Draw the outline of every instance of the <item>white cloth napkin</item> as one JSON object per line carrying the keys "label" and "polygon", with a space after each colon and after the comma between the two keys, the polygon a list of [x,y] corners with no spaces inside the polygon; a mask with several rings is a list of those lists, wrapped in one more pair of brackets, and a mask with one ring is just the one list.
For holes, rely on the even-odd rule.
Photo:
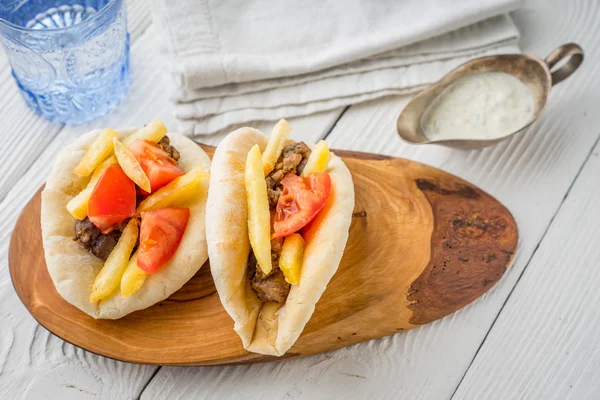
{"label": "white cloth napkin", "polygon": [[164,56],[173,88],[172,99],[176,103],[175,112],[186,134],[210,134],[231,126],[254,121],[306,115],[393,94],[411,93],[438,79],[451,69],[473,57],[491,54],[517,52],[518,31],[506,13],[519,7],[521,0],[418,0],[343,1],[339,0],[279,1],[247,0],[222,2],[214,0],[153,0],[153,18],[157,27],[160,49]]}

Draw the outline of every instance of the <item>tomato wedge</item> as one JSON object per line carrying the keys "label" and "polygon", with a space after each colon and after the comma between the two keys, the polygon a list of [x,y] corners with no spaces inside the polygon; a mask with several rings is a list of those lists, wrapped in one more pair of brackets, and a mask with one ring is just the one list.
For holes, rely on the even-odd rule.
{"label": "tomato wedge", "polygon": [[156,144],[145,140],[137,139],[128,147],[140,164],[146,175],[150,181],[152,193],[154,192],[167,184],[179,176],[185,174],[177,165],[175,161],[163,150]]}
{"label": "tomato wedge", "polygon": [[165,208],[154,211],[144,212],[141,215],[140,241],[137,264],[139,268],[148,273],[153,273],[167,263],[176,252],[181,241],[189,220],[190,212],[190,208]]}
{"label": "tomato wedge", "polygon": [[136,208],[136,192],[134,182],[129,179],[117,163],[107,168],[99,179],[94,188],[91,195],[88,206],[88,216],[92,223],[104,233],[109,232],[114,226],[134,215]]}
{"label": "tomato wedge", "polygon": [[309,174],[307,177],[300,177],[292,173],[286,175],[281,182],[283,189],[277,204],[274,219],[274,229],[273,238],[280,238],[296,232],[305,226],[313,219],[326,203],[330,196],[331,190],[331,180],[329,174],[325,172]]}

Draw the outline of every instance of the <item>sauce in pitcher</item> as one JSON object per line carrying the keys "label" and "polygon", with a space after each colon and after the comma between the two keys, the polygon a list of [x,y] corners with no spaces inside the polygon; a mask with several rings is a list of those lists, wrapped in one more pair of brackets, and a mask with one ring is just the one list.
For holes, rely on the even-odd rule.
{"label": "sauce in pitcher", "polygon": [[481,72],[467,75],[459,79],[446,88],[427,108],[421,120],[422,131],[429,140],[467,139],[496,139],[510,134],[520,129],[529,123],[534,117],[534,98],[530,89],[516,77],[502,72]]}

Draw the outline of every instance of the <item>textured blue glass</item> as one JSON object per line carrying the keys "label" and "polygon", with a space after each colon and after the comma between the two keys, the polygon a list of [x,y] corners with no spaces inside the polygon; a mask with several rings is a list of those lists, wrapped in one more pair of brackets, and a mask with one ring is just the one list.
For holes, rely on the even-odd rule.
{"label": "textured blue glass", "polygon": [[126,7],[123,0],[0,0],[0,39],[8,56],[14,78],[26,102],[34,111],[48,119],[69,123],[81,123],[92,120],[113,110],[129,90],[130,82],[129,57],[129,36],[127,32]]}

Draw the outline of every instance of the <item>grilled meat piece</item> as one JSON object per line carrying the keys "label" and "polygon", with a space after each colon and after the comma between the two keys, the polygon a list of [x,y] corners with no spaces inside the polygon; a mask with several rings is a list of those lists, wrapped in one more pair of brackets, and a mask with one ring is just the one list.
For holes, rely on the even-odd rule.
{"label": "grilled meat piece", "polygon": [[261,301],[273,301],[279,303],[284,302],[290,290],[290,284],[286,282],[283,274],[279,267],[279,258],[283,243],[283,238],[271,240],[271,252],[272,270],[268,275],[263,273],[261,269],[257,266],[257,261],[252,251],[248,260],[248,275],[251,283],[251,287]]}
{"label": "grilled meat piece", "polygon": [[286,146],[285,146],[277,162],[273,171],[266,178],[267,191],[270,208],[274,208],[281,194],[281,190],[279,184],[286,174],[291,172],[300,175],[304,168],[307,162],[311,152],[310,148],[303,142],[297,142]]}
{"label": "grilled meat piece", "polygon": [[261,301],[270,301],[278,303],[281,303],[285,301],[289,292],[291,285],[285,281],[285,278],[282,271],[278,268],[266,277],[261,279],[257,279],[257,273],[251,282],[251,286]]}
{"label": "grilled meat piece", "polygon": [[158,144],[164,151],[168,153],[170,157],[176,161],[178,161],[180,157],[180,154],[178,150],[170,144],[170,140],[168,136],[164,136]]}
{"label": "grilled meat piece", "polygon": [[97,257],[105,261],[108,257],[116,245],[129,219],[125,220],[109,233],[104,235],[87,217],[83,220],[77,220],[74,227],[75,233],[74,240],[79,242],[81,246],[88,250]]}

